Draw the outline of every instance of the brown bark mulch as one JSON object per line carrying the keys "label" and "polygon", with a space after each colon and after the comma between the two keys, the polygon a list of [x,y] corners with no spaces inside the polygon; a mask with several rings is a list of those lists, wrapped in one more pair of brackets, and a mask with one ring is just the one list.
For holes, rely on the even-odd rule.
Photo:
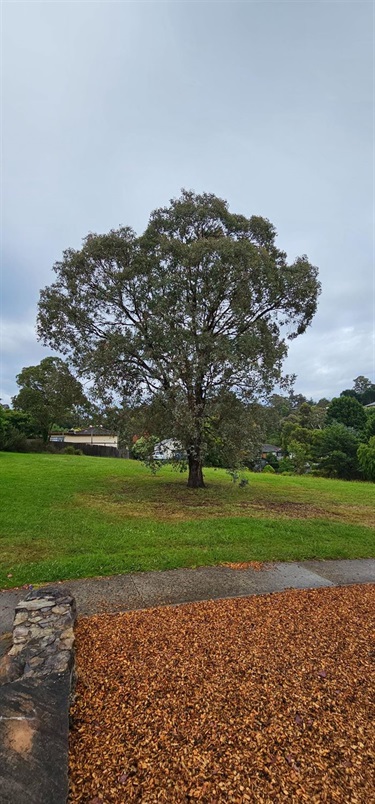
{"label": "brown bark mulch", "polygon": [[220,802],[336,802],[367,803],[375,800],[374,755],[375,736],[374,629],[375,585],[288,592],[271,595],[186,605],[79,619],[77,630],[78,688],[72,716],[70,767],[71,802],[118,804],[128,802],[167,802],[171,804],[199,801],[209,804]]}

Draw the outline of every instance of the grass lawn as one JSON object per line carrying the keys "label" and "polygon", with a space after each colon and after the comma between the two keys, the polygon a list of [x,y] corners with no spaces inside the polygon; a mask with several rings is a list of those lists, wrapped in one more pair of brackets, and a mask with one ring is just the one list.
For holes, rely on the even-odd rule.
{"label": "grass lawn", "polygon": [[248,473],[249,485],[243,488],[234,485],[225,471],[209,469],[205,471],[207,490],[190,490],[186,488],[186,476],[165,468],[155,477],[140,463],[133,461],[75,456],[0,453],[1,490],[0,495],[0,588],[64,579],[132,571],[207,565],[223,562],[369,557],[375,555],[375,484],[321,479]]}

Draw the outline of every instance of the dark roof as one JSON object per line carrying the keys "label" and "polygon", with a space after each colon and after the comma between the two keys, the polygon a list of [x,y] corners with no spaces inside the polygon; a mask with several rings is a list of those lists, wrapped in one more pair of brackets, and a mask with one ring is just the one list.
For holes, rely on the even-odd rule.
{"label": "dark roof", "polygon": [[80,430],[73,430],[69,431],[69,435],[75,435],[79,436],[86,435],[117,435],[112,431],[108,430],[102,427],[90,427]]}
{"label": "dark roof", "polygon": [[261,448],[262,453],[265,452],[281,452],[282,450],[280,446],[278,446],[271,444],[267,444],[267,443],[262,445],[262,450]]}

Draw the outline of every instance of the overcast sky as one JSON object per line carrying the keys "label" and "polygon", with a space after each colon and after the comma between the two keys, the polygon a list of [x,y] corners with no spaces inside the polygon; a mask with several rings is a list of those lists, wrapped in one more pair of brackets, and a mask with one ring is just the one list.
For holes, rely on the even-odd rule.
{"label": "overcast sky", "polygon": [[373,199],[374,154],[373,5],[367,1],[227,2],[32,2],[3,2],[2,47],[3,51],[2,368],[0,396],[6,403],[16,391],[15,376],[22,367],[37,363],[50,352],[37,343],[34,330],[39,290],[53,280],[52,266],[66,247],[77,247],[89,231],[104,232],[123,223],[142,232],[152,209],[164,205],[183,188],[214,193],[227,199],[233,212],[267,216],[279,231],[278,243],[292,260],[304,252],[319,269],[323,289],[318,312],[308,332],[292,343],[285,369],[297,374],[296,391],[317,398],[337,395],[361,373],[375,381],[375,325]]}

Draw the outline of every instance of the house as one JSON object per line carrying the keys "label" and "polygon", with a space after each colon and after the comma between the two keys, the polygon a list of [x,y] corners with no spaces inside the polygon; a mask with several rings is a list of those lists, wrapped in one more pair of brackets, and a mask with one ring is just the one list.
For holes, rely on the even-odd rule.
{"label": "house", "polygon": [[102,427],[89,427],[81,430],[71,430],[67,432],[53,432],[50,437],[50,442],[62,442],[65,444],[71,444],[78,447],[85,444],[90,445],[118,448],[118,435]]}
{"label": "house", "polygon": [[373,402],[372,402],[368,404],[364,405],[364,408],[375,408],[375,401]]}
{"label": "house", "polygon": [[157,444],[156,445],[154,451],[154,458],[157,460],[162,460],[166,461],[177,460],[181,459],[184,453],[184,451],[181,444],[173,439],[169,438],[171,439],[166,439]]}
{"label": "house", "polygon": [[282,460],[283,455],[281,447],[271,444],[267,444],[267,443],[262,445],[261,450],[261,456],[262,460],[267,460],[267,454],[272,453],[278,460]]}

